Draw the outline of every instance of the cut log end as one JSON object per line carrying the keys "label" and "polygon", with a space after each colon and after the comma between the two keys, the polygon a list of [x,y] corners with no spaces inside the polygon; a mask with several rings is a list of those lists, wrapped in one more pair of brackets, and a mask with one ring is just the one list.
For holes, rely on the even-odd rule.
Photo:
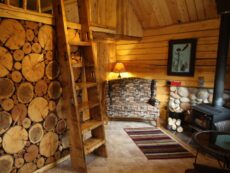
{"label": "cut log end", "polygon": [[20,23],[16,20],[10,19],[6,19],[2,21],[0,25],[0,41],[8,48],[12,50],[14,50],[18,49],[24,45],[25,41],[25,31],[21,23]]}
{"label": "cut log end", "polygon": [[28,114],[31,120],[35,122],[41,122],[48,114],[48,104],[47,100],[41,97],[38,97],[34,99],[30,102],[28,109]]}
{"label": "cut log end", "polygon": [[33,92],[33,88],[32,84],[28,82],[24,82],[23,84],[22,82],[18,88],[17,93],[18,100],[22,103],[29,103],[32,99],[34,94]]}
{"label": "cut log end", "polygon": [[38,123],[34,125],[30,128],[29,133],[29,138],[31,143],[35,144],[41,141],[42,138],[44,133],[43,129],[41,124]]}
{"label": "cut log end", "polygon": [[3,77],[9,74],[9,73],[12,69],[13,65],[13,60],[12,56],[9,52],[8,50],[3,47],[0,46],[0,77]]}
{"label": "cut log end", "polygon": [[48,88],[48,94],[51,99],[55,99],[55,100],[59,98],[61,96],[62,92],[61,84],[57,81],[52,81],[54,82],[51,82]]}
{"label": "cut log end", "polygon": [[0,157],[0,167],[1,173],[9,173],[11,172],[13,167],[13,163],[14,161],[12,156],[10,155],[4,155]]}
{"label": "cut log end", "polygon": [[13,120],[16,122],[18,122],[19,125],[23,124],[23,122],[27,114],[27,107],[23,104],[17,104],[17,106],[16,104],[12,110],[12,115],[11,115]]}
{"label": "cut log end", "polygon": [[28,134],[26,130],[21,126],[15,126],[13,127],[12,127],[4,134],[3,139],[3,149],[4,149],[6,153],[13,154],[17,153],[22,150],[25,146],[28,139]]}
{"label": "cut log end", "polygon": [[49,157],[54,155],[58,147],[58,138],[57,134],[56,134],[52,132],[47,132],[49,133],[45,134],[40,143],[39,150],[40,150],[40,154],[44,156]]}

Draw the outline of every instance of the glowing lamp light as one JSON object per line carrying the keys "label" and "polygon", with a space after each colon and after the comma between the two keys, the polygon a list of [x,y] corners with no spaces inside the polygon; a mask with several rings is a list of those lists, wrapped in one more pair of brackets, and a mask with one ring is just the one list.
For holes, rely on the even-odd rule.
{"label": "glowing lamp light", "polygon": [[118,63],[115,64],[113,71],[115,73],[119,73],[118,78],[121,78],[121,74],[120,73],[126,72],[126,71],[125,67],[123,63],[118,62]]}

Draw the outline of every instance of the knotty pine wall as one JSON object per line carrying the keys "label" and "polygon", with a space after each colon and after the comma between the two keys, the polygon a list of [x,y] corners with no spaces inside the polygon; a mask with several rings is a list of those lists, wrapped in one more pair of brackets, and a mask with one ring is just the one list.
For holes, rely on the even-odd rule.
{"label": "knotty pine wall", "polygon": [[[116,50],[117,56],[117,60],[124,63],[128,72],[131,72],[133,76],[149,78],[156,79],[158,88],[157,97],[161,102],[161,117],[164,121],[166,118],[167,104],[169,96],[169,90],[166,84],[166,80],[174,80],[181,81],[183,86],[198,86],[198,77],[204,77],[205,83],[205,87],[213,87],[214,81],[215,68],[216,60],[218,39],[219,31],[218,32],[220,20],[218,19],[214,19],[200,22],[176,25],[156,29],[144,30],[144,36],[142,41],[129,43],[119,42],[118,41]],[[187,38],[198,38],[196,56],[195,73],[194,77],[188,77],[168,76],[167,73],[168,47],[168,41],[171,39],[184,39]]]}

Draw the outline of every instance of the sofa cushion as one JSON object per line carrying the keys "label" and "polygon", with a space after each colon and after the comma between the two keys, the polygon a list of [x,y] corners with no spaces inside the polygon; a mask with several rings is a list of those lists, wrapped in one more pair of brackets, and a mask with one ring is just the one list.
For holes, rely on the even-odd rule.
{"label": "sofa cushion", "polygon": [[106,99],[107,111],[107,115],[111,117],[117,117],[122,118],[120,117],[129,118],[139,118],[153,120],[159,117],[159,111],[158,104],[156,104],[152,105],[148,103],[150,99],[155,99],[155,89],[156,84],[154,80],[151,80],[139,78],[124,78],[122,79],[112,80],[107,83],[106,88]]}
{"label": "sofa cushion", "polygon": [[122,79],[109,81],[109,98],[111,98],[112,105],[113,104],[119,102],[146,102],[146,104],[151,97],[151,84],[152,80],[143,79],[139,78],[124,78],[126,79]]}
{"label": "sofa cushion", "polygon": [[107,108],[107,112],[109,116],[114,117],[118,117],[135,118],[141,118],[154,119],[158,117],[159,115],[159,110],[157,107],[153,107],[153,106],[147,103],[144,103],[128,102],[124,104],[125,103],[121,102],[119,103],[113,104],[108,107]]}

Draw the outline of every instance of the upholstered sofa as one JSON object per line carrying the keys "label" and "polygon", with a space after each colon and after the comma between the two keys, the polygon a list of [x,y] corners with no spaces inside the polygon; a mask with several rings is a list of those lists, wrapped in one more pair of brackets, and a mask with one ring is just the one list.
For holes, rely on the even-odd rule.
{"label": "upholstered sofa", "polygon": [[129,119],[141,119],[151,121],[152,124],[156,125],[159,114],[159,101],[155,100],[156,92],[156,81],[152,80],[145,79],[139,78],[123,78],[121,79],[111,80],[107,82],[106,87],[106,101],[107,115],[111,118],[116,118],[122,119],[120,118]]}

